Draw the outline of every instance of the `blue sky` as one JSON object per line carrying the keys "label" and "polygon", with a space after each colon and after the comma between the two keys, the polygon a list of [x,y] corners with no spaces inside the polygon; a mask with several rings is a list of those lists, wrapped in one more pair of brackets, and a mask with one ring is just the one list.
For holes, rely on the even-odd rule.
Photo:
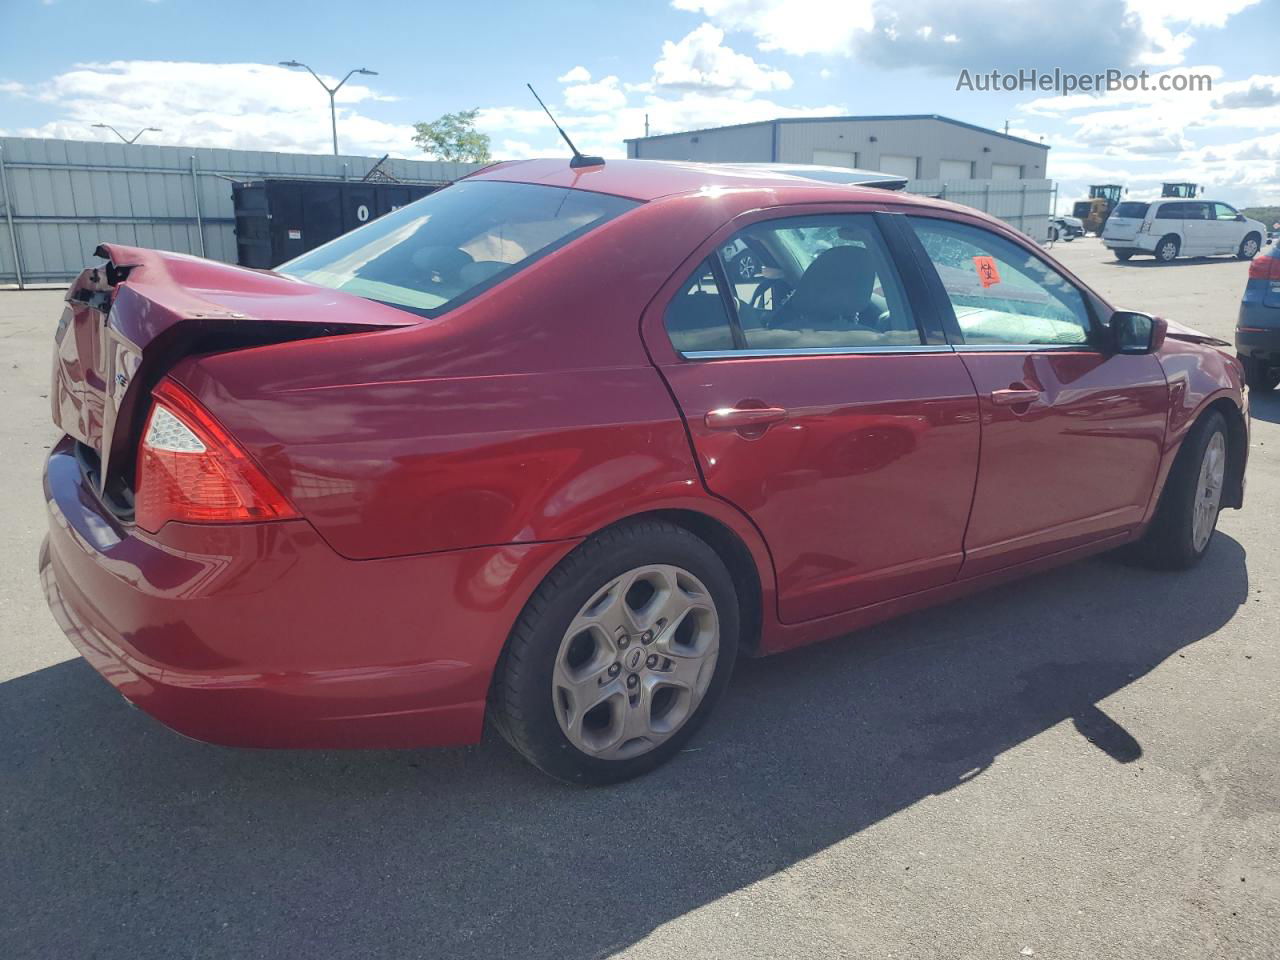
{"label": "blue sky", "polygon": [[[345,153],[417,155],[409,139],[412,122],[475,106],[500,158],[563,152],[553,132],[523,89],[526,80],[538,87],[584,150],[622,155],[622,137],[640,135],[647,112],[655,133],[801,114],[938,113],[1049,142],[1049,175],[1061,182],[1064,203],[1090,182],[1119,181],[1140,195],[1166,179],[1195,179],[1235,203],[1280,202],[1280,0],[1086,0],[1041,4],[1004,0],[918,0],[897,10],[876,0],[736,0],[449,4],[381,0],[366,7],[323,0],[302,3],[231,0],[113,0],[108,15],[100,0],[0,0],[0,132],[91,139],[110,136],[91,123],[162,127],[148,142],[320,152],[328,151],[327,98],[310,77],[276,67],[278,60],[298,58],[329,77],[363,65],[380,73],[341,92],[339,133]],[[1210,75],[1214,89],[1201,93],[1075,95],[956,91],[960,68],[977,72],[1034,68],[1085,73],[1110,68]]]}

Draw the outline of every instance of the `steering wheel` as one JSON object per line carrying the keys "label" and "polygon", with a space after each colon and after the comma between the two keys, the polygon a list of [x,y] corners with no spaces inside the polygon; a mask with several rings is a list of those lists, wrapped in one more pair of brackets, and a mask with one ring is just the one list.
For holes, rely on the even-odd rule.
{"label": "steering wheel", "polygon": [[[758,283],[750,301],[750,307],[754,310],[776,312],[790,298],[794,291],[790,284],[780,278],[762,278]],[[766,308],[765,301],[771,294],[772,304],[770,308]]]}

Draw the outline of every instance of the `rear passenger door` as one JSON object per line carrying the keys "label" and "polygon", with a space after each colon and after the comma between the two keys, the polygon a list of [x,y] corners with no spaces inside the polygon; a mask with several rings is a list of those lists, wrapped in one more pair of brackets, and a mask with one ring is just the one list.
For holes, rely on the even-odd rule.
{"label": "rear passenger door", "polygon": [[1203,256],[1218,252],[1218,228],[1211,218],[1211,205],[1201,201],[1185,201],[1177,205],[1181,211],[1183,236],[1181,251],[1184,255]]}
{"label": "rear passenger door", "polygon": [[1187,246],[1194,242],[1185,235],[1183,219],[1183,204],[1179,202],[1156,202],[1151,204],[1149,218],[1151,222],[1150,233],[1156,241],[1167,235],[1172,235],[1178,237],[1181,253],[1186,254],[1191,252]]}
{"label": "rear passenger door", "polygon": [[948,306],[950,335],[977,389],[982,419],[981,452],[977,486],[964,544],[966,557],[962,576],[974,576],[1100,540],[1135,528],[1146,514],[1161,457],[1168,405],[1168,386],[1156,356],[1115,353],[1088,298],[1067,276],[1029,247],[979,225],[941,218],[910,216],[922,253],[937,271],[930,284]]}
{"label": "rear passenger door", "polygon": [[[706,487],[748,514],[768,542],[777,575],[779,618],[788,624],[823,617],[951,581],[958,573],[978,457],[977,401],[969,377],[921,295],[920,265],[910,255],[900,218],[862,213],[802,215],[780,218],[757,214],[720,233],[683,274],[673,278],[645,315],[644,330],[651,354],[684,413]],[[907,252],[907,278],[900,274],[890,247]]]}

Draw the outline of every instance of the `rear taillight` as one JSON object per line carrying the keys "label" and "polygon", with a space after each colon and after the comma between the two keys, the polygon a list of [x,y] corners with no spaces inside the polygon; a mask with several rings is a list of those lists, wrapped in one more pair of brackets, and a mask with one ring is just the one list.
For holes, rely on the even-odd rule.
{"label": "rear taillight", "polygon": [[140,528],[155,533],[169,520],[196,523],[227,523],[276,520],[298,517],[296,510],[216,420],[188,392],[172,380],[164,379],[152,390],[153,401],[139,450],[135,491],[135,520]]}
{"label": "rear taillight", "polygon": [[1144,219],[1139,228],[1139,233],[1150,233],[1153,224],[1153,221],[1149,219]]}
{"label": "rear taillight", "polygon": [[1273,255],[1255,257],[1250,263],[1249,278],[1280,282],[1280,255],[1272,254]]}

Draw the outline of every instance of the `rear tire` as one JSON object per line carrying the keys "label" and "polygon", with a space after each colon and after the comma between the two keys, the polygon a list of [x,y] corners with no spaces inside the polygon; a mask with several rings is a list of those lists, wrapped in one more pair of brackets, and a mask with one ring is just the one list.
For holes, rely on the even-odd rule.
{"label": "rear tire", "polygon": [[[711,713],[727,685],[738,651],[739,615],[737,593],[728,570],[711,547],[692,533],[664,520],[641,520],[619,524],[590,538],[568,555],[540,584],[517,620],[496,670],[490,700],[490,719],[508,742],[538,768],[560,780],[587,786],[622,782],[651,771],[677,754]],[[653,592],[633,603],[634,583]]]}
{"label": "rear tire", "polygon": [[1167,235],[1160,240],[1157,246],[1155,253],[1157,259],[1161,262],[1168,263],[1174,261],[1178,256],[1180,249],[1180,239],[1174,235]]}
{"label": "rear tire", "polygon": [[1116,260],[1123,262],[1129,261],[1133,255],[1133,251],[1127,250],[1117,250],[1113,252]]}
{"label": "rear tire", "polygon": [[1126,551],[1127,559],[1155,569],[1187,569],[1199,562],[1210,547],[1216,527],[1229,458],[1229,434],[1223,414],[1213,411],[1201,418],[1184,439],[1170,472],[1153,520],[1145,536]]}
{"label": "rear tire", "polygon": [[1261,248],[1261,237],[1256,233],[1250,232],[1242,241],[1240,247],[1237,252],[1238,259],[1249,261],[1255,257]]}
{"label": "rear tire", "polygon": [[1240,357],[1245,373],[1245,381],[1250,390],[1267,393],[1274,390],[1280,383],[1280,367],[1270,365],[1255,357]]}

